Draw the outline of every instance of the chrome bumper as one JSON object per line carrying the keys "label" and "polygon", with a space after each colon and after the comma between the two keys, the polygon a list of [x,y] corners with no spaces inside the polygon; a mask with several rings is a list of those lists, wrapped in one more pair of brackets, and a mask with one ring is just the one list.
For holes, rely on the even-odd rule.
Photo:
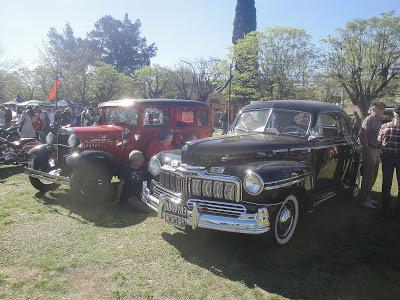
{"label": "chrome bumper", "polygon": [[69,177],[62,176],[54,174],[51,174],[26,167],[24,168],[26,174],[31,177],[36,178],[50,182],[60,184],[69,184],[70,180]]}
{"label": "chrome bumper", "polygon": [[[237,217],[230,217],[212,214],[203,213],[198,210],[195,205],[192,210],[188,210],[186,222],[192,229],[201,228],[230,232],[249,234],[260,234],[268,232],[270,228],[269,216],[267,208],[260,208],[257,213],[251,214],[244,213]],[[151,194],[151,192],[147,186],[147,182],[144,182],[142,192],[142,201],[147,204],[148,207],[157,212],[160,218],[163,218],[163,213],[158,211],[160,207],[162,210],[163,200],[160,199]]]}

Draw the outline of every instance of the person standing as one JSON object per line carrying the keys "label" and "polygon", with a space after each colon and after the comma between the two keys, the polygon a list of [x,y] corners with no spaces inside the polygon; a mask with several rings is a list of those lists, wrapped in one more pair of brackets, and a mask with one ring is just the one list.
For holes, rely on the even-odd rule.
{"label": "person standing", "polygon": [[[382,182],[382,191],[383,213],[384,218],[393,218],[395,214],[394,210],[392,209],[391,192],[394,168],[396,170],[396,174],[399,188],[400,186],[400,105],[397,105],[394,110],[394,117],[392,121],[382,125],[378,138],[378,141],[381,145],[382,153],[381,157],[382,161],[382,173],[383,177]],[[397,200],[396,213],[399,214],[400,210],[400,195],[398,191]]]}
{"label": "person standing", "polygon": [[34,112],[32,108],[28,106],[28,109],[22,114],[20,119],[18,123],[20,126],[20,133],[22,138],[35,138],[35,132],[33,128],[33,124]]}
{"label": "person standing", "polygon": [[11,109],[7,106],[5,106],[5,110],[4,123],[5,128],[9,128],[12,124],[12,117],[13,117]]}
{"label": "person standing", "polygon": [[379,167],[379,161],[380,151],[378,147],[378,135],[382,124],[381,119],[386,105],[383,102],[375,101],[372,104],[372,113],[364,119],[360,132],[360,139],[362,147],[363,174],[360,193],[359,195],[360,205],[367,208],[376,208],[377,201],[373,200],[370,195],[372,188],[374,185],[376,180]]}
{"label": "person standing", "polygon": [[229,117],[228,112],[229,111],[225,110],[220,119],[222,126],[222,134],[227,134],[229,130],[228,123],[228,119]]}
{"label": "person standing", "polygon": [[362,123],[361,119],[356,110],[353,114],[354,118],[352,126],[353,135],[356,136],[358,136],[359,135]]}
{"label": "person standing", "polygon": [[39,137],[41,142],[45,142],[46,137],[50,129],[50,120],[47,112],[43,109],[40,113],[39,115],[40,125],[41,126],[40,129]]}

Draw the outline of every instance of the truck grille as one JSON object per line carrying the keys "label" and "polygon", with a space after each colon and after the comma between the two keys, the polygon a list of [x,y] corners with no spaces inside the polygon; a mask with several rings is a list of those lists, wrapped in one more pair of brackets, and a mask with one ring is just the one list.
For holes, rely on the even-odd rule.
{"label": "truck grille", "polygon": [[206,178],[200,178],[187,176],[183,176],[180,174],[162,170],[159,176],[159,182],[161,186],[174,192],[179,193],[184,196],[199,197],[222,199],[233,201],[238,200],[240,196],[239,192],[239,187],[237,183],[219,180],[215,180]]}

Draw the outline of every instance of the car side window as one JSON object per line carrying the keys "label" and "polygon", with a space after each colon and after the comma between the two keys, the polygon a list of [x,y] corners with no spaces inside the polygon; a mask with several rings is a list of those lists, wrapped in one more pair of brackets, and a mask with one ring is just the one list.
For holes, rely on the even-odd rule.
{"label": "car side window", "polygon": [[316,127],[319,129],[323,137],[328,138],[333,138],[338,136],[340,129],[340,118],[338,114],[332,113],[321,113],[317,121]]}
{"label": "car side window", "polygon": [[208,111],[206,110],[199,110],[199,113],[198,126],[206,126],[208,123]]}
{"label": "car side window", "polygon": [[143,124],[146,127],[154,127],[170,125],[169,124],[170,119],[169,110],[165,108],[147,107],[144,109]]}
{"label": "car side window", "polygon": [[343,115],[340,116],[341,126],[341,131],[345,137],[347,137],[351,136],[351,129],[349,121],[347,117]]}
{"label": "car side window", "polygon": [[195,123],[194,120],[195,113],[193,109],[180,109],[176,111],[176,126],[179,127],[183,127],[194,126]]}

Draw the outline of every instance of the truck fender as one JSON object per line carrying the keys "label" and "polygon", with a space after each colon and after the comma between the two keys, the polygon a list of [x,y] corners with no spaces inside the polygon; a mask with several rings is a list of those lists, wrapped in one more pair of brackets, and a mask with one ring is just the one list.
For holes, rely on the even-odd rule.
{"label": "truck fender", "polygon": [[49,148],[47,144],[41,144],[34,147],[28,151],[28,157],[41,157],[47,155],[49,155],[54,149],[50,147]]}
{"label": "truck fender", "polygon": [[112,155],[108,153],[103,151],[93,150],[88,150],[78,153],[74,153],[67,157],[66,160],[67,165],[73,168],[81,167],[90,164],[97,163],[106,165],[107,167],[113,175],[118,175],[120,168],[120,164]]}

